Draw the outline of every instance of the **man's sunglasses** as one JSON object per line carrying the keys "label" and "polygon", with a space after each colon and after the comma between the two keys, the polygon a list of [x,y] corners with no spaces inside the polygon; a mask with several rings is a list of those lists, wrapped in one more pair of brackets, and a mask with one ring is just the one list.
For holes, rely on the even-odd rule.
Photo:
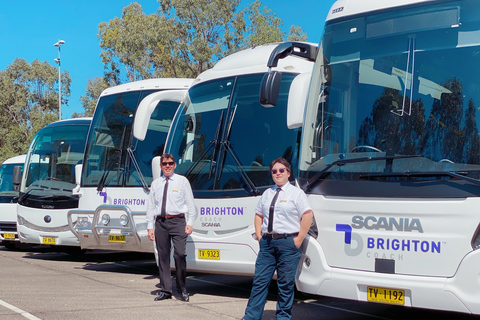
{"label": "man's sunglasses", "polygon": [[164,166],[168,166],[166,165],[172,166],[176,163],[172,161],[168,162],[162,162],[161,165]]}
{"label": "man's sunglasses", "polygon": [[[287,170],[285,168],[281,168],[278,170],[280,173],[283,173]],[[274,169],[270,171],[274,174],[277,174],[277,170],[275,169]]]}

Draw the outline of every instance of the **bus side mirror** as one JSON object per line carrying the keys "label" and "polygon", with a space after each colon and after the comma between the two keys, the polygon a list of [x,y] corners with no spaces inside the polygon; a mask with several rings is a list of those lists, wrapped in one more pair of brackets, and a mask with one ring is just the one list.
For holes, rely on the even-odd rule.
{"label": "bus side mirror", "polygon": [[153,180],[152,181],[160,177],[161,175],[161,170],[160,165],[161,157],[159,156],[157,156],[152,159],[152,176]]}
{"label": "bus side mirror", "polygon": [[302,127],[305,110],[311,77],[311,72],[307,72],[299,75],[295,77],[291,84],[289,92],[287,110],[287,127],[290,129],[298,128]]}
{"label": "bus side mirror", "polygon": [[21,182],[22,176],[22,170],[21,166],[15,166],[13,170],[12,182],[14,186],[14,190],[18,192],[20,189]]}
{"label": "bus side mirror", "polygon": [[276,71],[272,71],[265,74],[262,80],[260,88],[260,104],[265,107],[274,107],[277,103],[280,91],[281,81],[282,77],[282,73]]}

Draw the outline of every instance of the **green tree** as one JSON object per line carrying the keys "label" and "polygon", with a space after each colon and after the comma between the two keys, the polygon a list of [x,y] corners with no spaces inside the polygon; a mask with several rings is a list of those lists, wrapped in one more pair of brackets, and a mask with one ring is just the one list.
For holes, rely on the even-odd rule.
{"label": "green tree", "polygon": [[308,40],[307,34],[305,32],[302,27],[292,25],[289,30],[289,35],[288,33],[287,41],[302,41],[304,42]]}
{"label": "green tree", "polygon": [[247,25],[246,30],[247,36],[245,46],[248,47],[256,46],[268,43],[280,42],[283,41],[285,35],[281,30],[283,23],[281,19],[277,18],[275,14],[271,10],[266,7],[261,8],[262,4],[259,0],[256,0],[241,12],[243,13],[251,23]]}
{"label": "green tree", "polygon": [[86,95],[81,96],[80,100],[85,110],[85,113],[81,114],[74,113],[72,116],[73,118],[82,117],[89,117],[93,116],[99,97],[103,90],[108,89],[108,85],[104,78],[96,77],[93,80],[89,78],[86,90]]}
{"label": "green tree", "polygon": [[[116,17],[108,22],[104,22],[99,25],[99,33],[102,61],[105,67],[105,79],[110,86],[125,82],[121,75],[125,74],[127,82],[156,77],[185,77],[194,78],[200,73],[210,68],[219,60],[225,56],[245,48],[273,42],[286,41],[285,35],[281,30],[283,23],[271,10],[263,6],[259,0],[254,2],[238,13],[239,0],[157,0],[160,4],[158,13],[146,16],[137,1],[123,8],[121,18]],[[292,40],[306,40],[306,35],[301,28],[292,26],[288,37]]]}
{"label": "green tree", "polygon": [[[42,62],[35,60],[31,64],[23,59],[16,59],[4,70],[0,71],[0,162],[12,156],[27,152],[29,144],[36,132],[47,124],[58,120],[58,70],[53,66],[49,65],[46,61]],[[66,70],[62,74],[62,101],[67,105],[70,92],[70,84],[71,80]]]}
{"label": "green tree", "polygon": [[158,20],[156,15],[146,16],[139,3],[135,2],[127,6],[122,9],[122,18],[115,17],[109,23],[103,22],[99,26],[99,33],[102,61],[107,69],[106,78],[110,85],[115,85],[122,82],[118,78],[119,72],[117,69],[121,64],[124,68],[128,81],[135,81],[153,76],[151,63],[148,52],[149,47],[149,43],[156,32],[154,20]]}

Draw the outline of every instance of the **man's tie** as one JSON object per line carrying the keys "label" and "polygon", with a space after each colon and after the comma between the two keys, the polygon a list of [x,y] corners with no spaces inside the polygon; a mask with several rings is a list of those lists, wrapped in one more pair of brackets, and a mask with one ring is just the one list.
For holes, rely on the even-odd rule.
{"label": "man's tie", "polygon": [[269,212],[268,231],[270,233],[272,232],[273,228],[273,221],[275,204],[278,197],[279,193],[282,189],[281,188],[277,188],[276,193],[270,205]]}
{"label": "man's tie", "polygon": [[166,215],[166,208],[167,194],[169,179],[169,177],[166,177],[166,181],[165,183],[163,195],[161,209],[161,216],[163,219]]}

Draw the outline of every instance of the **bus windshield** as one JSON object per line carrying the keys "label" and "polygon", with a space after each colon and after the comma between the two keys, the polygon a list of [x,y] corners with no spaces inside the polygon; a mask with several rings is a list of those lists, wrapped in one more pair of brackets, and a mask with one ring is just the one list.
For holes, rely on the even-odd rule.
{"label": "bus windshield", "polygon": [[[135,187],[142,186],[142,179],[150,186],[152,179],[151,161],[153,157],[162,154],[166,137],[173,117],[178,107],[178,103],[166,101],[157,106],[151,117],[145,141],[139,141],[133,137],[132,128],[135,113],[138,105],[142,99],[157,90],[144,90],[118,93],[101,97],[97,106],[87,141],[86,151],[82,182],[82,187],[97,187],[101,186],[120,187],[128,186]],[[137,161],[139,170],[131,163]]]}
{"label": "bus windshield", "polygon": [[480,177],[480,158],[479,117],[480,95],[478,74],[472,71],[472,67],[480,64],[480,8],[476,1],[441,2],[437,4],[422,4],[380,14],[359,16],[348,20],[332,21],[326,25],[316,64],[308,102],[302,148],[301,177],[307,179],[325,179],[349,181],[396,181],[463,180],[478,184]]}
{"label": "bus windshield", "polygon": [[85,145],[85,141],[90,124],[90,120],[76,120],[72,121],[68,120],[68,122],[58,122],[50,125],[40,130],[34,138],[30,146],[25,166],[28,169],[25,175],[25,180],[22,184],[21,195],[19,200],[24,206],[42,207],[42,203],[54,199],[65,199],[65,203],[58,201],[59,205],[76,206],[75,201],[70,201],[72,197],[72,190],[75,186],[75,166],[82,162]]}
{"label": "bus windshield", "polygon": [[263,108],[259,102],[259,89],[263,74],[258,74],[219,79],[193,86],[188,93],[187,101],[180,108],[172,126],[167,148],[176,157],[178,165],[176,172],[187,176],[197,197],[228,196],[246,196],[258,194],[260,189],[268,187],[272,182],[269,172],[269,163],[281,155],[297,167],[299,129],[288,129],[286,122],[286,110],[288,90],[295,74],[284,73],[282,79],[282,83],[279,101],[275,108]]}

